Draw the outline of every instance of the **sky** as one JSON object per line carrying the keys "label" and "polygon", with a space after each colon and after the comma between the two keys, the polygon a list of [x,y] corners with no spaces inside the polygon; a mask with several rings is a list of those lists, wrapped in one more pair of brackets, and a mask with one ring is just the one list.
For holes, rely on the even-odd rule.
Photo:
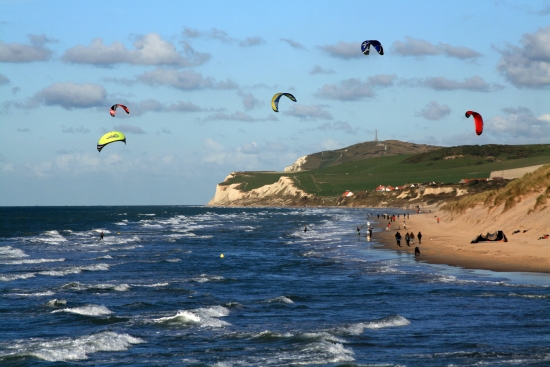
{"label": "sky", "polygon": [[[71,205],[205,205],[214,195],[217,184],[233,171],[281,171],[301,156],[373,140],[377,129],[379,140],[395,140],[444,146],[472,144],[521,144],[550,143],[550,1],[452,1],[246,1],[48,1],[0,0],[0,206]],[[108,131],[122,131],[127,143],[112,143],[98,152],[95,144]],[[485,124],[483,135],[476,136],[473,119],[464,117],[468,109],[482,114]],[[361,54],[361,42],[376,39],[383,45],[384,53]],[[271,97],[280,91],[294,94],[297,103],[282,97],[278,113],[271,110]],[[108,112],[115,102],[129,106],[129,115],[119,108],[114,118]]]}

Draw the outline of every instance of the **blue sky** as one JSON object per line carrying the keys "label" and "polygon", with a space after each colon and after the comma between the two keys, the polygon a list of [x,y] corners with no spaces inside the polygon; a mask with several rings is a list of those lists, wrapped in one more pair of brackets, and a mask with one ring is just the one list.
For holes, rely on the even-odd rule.
{"label": "blue sky", "polygon": [[[0,205],[204,205],[214,194],[216,185],[232,171],[257,170],[282,170],[301,156],[373,139],[376,128],[380,140],[392,139],[445,146],[494,143],[521,144],[550,143],[550,1],[283,1],[271,2],[249,1],[17,1],[0,1]],[[127,144],[113,143],[98,153],[95,146],[100,136],[115,129],[126,133]],[[385,54],[362,55],[360,44],[369,38],[381,41]],[[468,109],[482,113],[486,129],[480,137],[474,134],[473,120],[463,116]],[[271,111],[270,100],[276,92],[291,92],[298,102],[282,98],[278,113]],[[130,116],[119,110],[113,119],[108,110],[115,102],[128,105]]]}

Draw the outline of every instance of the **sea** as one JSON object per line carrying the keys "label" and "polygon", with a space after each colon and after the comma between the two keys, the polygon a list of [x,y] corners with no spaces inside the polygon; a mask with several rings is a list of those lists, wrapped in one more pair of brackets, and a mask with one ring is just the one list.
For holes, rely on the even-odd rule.
{"label": "sea", "polygon": [[[310,208],[219,208],[200,206],[105,206],[97,207],[0,207],[0,366],[359,366],[550,366],[550,274],[493,272],[424,263],[421,256],[381,248],[377,240],[380,230],[373,219],[379,214],[400,214],[392,209]],[[373,239],[366,239],[366,222],[374,225]],[[356,232],[357,226],[364,226],[359,237]],[[426,240],[430,231],[422,231]]]}

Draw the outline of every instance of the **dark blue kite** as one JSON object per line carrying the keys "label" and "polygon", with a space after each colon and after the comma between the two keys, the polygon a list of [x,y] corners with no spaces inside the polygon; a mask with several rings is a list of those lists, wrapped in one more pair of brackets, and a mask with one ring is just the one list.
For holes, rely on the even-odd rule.
{"label": "dark blue kite", "polygon": [[376,40],[365,40],[361,45],[361,50],[364,55],[369,55],[370,50],[370,46],[372,45],[380,55],[384,55],[383,47],[382,46],[380,42]]}

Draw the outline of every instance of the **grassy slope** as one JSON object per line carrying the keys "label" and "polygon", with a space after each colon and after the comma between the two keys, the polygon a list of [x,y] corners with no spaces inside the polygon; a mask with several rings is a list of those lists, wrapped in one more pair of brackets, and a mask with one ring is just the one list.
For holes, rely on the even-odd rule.
{"label": "grassy slope", "polygon": [[462,178],[483,177],[489,177],[490,172],[494,171],[517,168],[534,165],[550,163],[550,149],[546,146],[538,146],[530,158],[508,159],[505,155],[496,155],[503,160],[497,161],[476,156],[467,156],[463,158],[451,160],[444,160],[437,154],[423,157],[415,163],[404,163],[405,160],[411,161],[411,157],[419,155],[403,155],[365,159],[314,170],[290,173],[286,172],[242,172],[223,184],[243,183],[242,189],[246,191],[276,182],[282,176],[289,176],[293,178],[297,186],[307,192],[316,194],[320,196],[337,196],[346,190],[358,191],[367,190],[372,191],[377,185],[401,185],[408,183],[432,181],[448,183],[458,183]]}

